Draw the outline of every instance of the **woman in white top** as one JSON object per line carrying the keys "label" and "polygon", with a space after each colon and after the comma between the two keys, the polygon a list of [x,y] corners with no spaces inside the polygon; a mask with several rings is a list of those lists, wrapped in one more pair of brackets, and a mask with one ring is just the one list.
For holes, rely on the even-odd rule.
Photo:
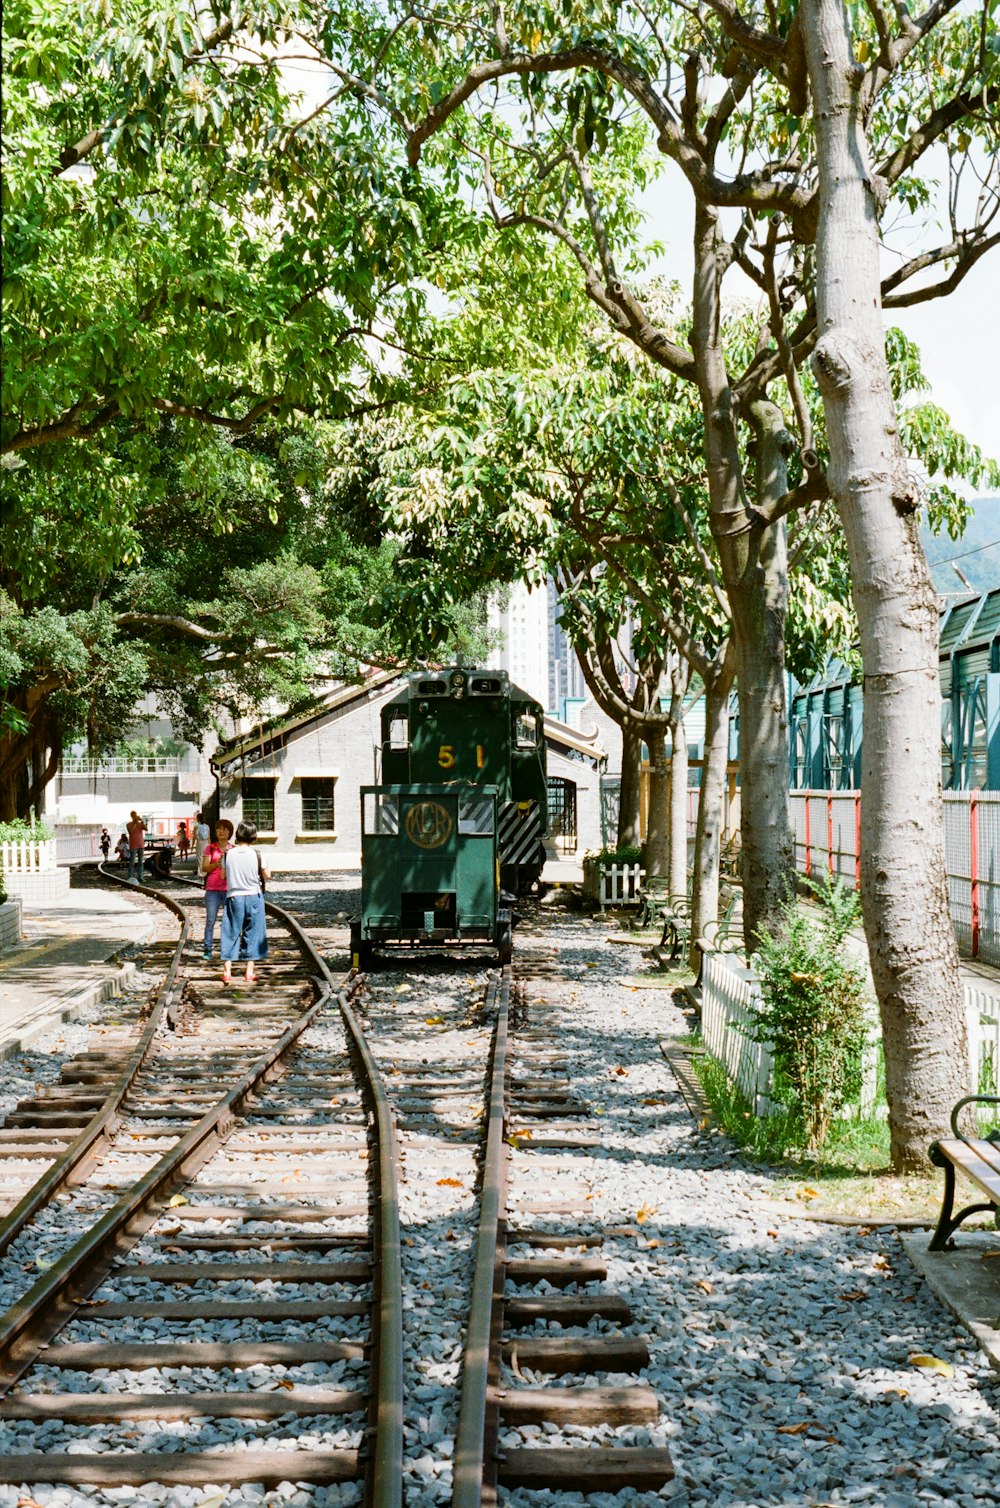
{"label": "woman in white top", "polygon": [[256,827],[250,823],[241,823],[236,831],[234,844],[224,855],[226,878],[226,905],[221,928],[222,982],[227,985],[232,982],[232,962],[242,955],[246,958],[245,982],[251,984],[256,981],[255,962],[266,957],[268,949],[263,893],[264,883],[271,875],[263,866],[259,852],[253,847],[257,834]]}

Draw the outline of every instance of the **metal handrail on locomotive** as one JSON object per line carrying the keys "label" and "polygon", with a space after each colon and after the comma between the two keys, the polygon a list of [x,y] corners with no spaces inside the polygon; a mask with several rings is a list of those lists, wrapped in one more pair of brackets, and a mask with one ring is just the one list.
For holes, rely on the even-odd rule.
{"label": "metal handrail on locomotive", "polygon": [[350,928],[354,966],[366,967],[374,949],[392,946],[481,944],[495,948],[504,963],[511,957],[512,901],[536,886],[545,860],[544,839],[547,831],[546,760],[542,706],[510,681],[506,672],[457,667],[409,675],[406,686],[384,706],[381,716],[381,784],[362,788],[362,910]]}

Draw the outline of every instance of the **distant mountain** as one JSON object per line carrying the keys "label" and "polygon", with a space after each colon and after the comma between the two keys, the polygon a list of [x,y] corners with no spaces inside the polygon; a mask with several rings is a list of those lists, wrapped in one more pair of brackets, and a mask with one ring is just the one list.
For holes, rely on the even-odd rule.
{"label": "distant mountain", "polygon": [[960,540],[953,540],[945,533],[934,537],[922,529],[921,534],[936,589],[941,593],[953,595],[963,589],[956,567],[976,591],[986,591],[1000,586],[1000,497],[994,496],[974,500],[974,512]]}

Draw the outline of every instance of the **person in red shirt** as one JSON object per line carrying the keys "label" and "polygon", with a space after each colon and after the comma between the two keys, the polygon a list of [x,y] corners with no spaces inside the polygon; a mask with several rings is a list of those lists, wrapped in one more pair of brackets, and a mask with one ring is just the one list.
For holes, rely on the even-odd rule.
{"label": "person in red shirt", "polygon": [[226,903],[227,883],[225,865],[225,855],[231,845],[234,825],[226,819],[220,819],[215,828],[215,841],[208,843],[202,856],[200,869],[205,878],[205,910],[206,914],[203,957],[207,960],[211,960],[213,948],[215,923],[219,912]]}
{"label": "person in red shirt", "polygon": [[134,809],[130,814],[130,820],[127,826],[129,849],[129,880],[136,878],[141,885],[144,880],[144,836],[147,826]]}

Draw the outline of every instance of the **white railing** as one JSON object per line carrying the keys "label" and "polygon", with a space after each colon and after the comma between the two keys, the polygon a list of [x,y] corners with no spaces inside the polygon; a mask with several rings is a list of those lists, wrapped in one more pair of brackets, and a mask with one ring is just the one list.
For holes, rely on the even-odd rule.
{"label": "white railing", "polygon": [[749,1035],[754,1013],[754,1002],[760,999],[759,986],[751,971],[728,955],[713,953],[706,956],[703,974],[701,1034],[709,1052],[724,1068],[728,1078],[752,1105],[756,1115],[765,1116],[774,1108],[768,1096],[773,1072],[773,1061],[766,1046]]}
{"label": "white railing", "polygon": [[[702,1037],[709,1052],[724,1068],[728,1078],[752,1105],[756,1116],[766,1116],[780,1109],[771,1100],[773,1062],[766,1044],[755,1041],[750,1032],[760,989],[752,971],[728,954],[717,953],[706,956],[702,985]],[[968,1032],[970,1079],[973,1086],[983,1086],[986,1092],[996,1093],[1000,1066],[1000,998],[967,984],[963,988]],[[851,1108],[853,1113],[872,1114],[876,1099],[880,1030],[877,1019],[873,1019],[863,1060],[860,1104]]]}
{"label": "white railing", "polygon": [[645,869],[637,862],[630,865],[610,865],[601,869],[600,907],[634,904],[639,904],[640,892],[645,881]]}
{"label": "white railing", "polygon": [[58,860],[61,863],[100,856],[99,844],[100,828],[93,826],[78,826],[74,825],[57,826],[56,843]]}
{"label": "white railing", "polygon": [[197,757],[193,755],[174,756],[128,757],[111,757],[99,759],[64,757],[60,764],[60,773],[64,776],[95,776],[99,777],[123,775],[181,773],[193,772],[198,769]]}
{"label": "white railing", "polygon": [[0,865],[5,875],[26,874],[53,872],[56,868],[56,845],[54,839],[40,841],[0,841]]}

